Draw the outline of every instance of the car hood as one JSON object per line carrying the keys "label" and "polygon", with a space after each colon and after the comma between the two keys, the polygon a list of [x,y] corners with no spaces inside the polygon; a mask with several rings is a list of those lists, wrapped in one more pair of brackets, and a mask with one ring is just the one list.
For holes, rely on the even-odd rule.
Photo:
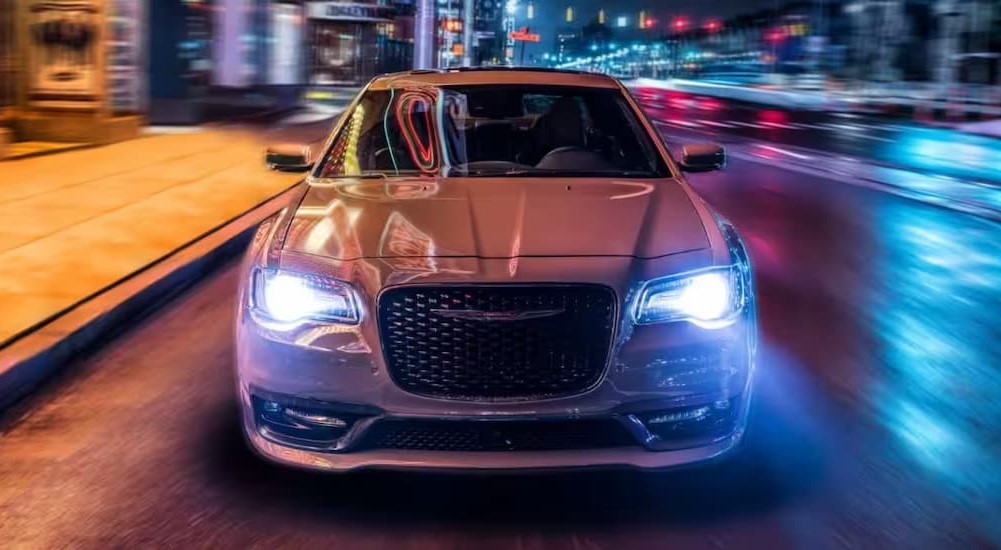
{"label": "car hood", "polygon": [[286,235],[283,249],[339,259],[407,257],[462,257],[503,258],[537,256],[627,256],[650,258],[709,247],[705,228],[686,191],[674,180],[614,180],[541,178],[355,179],[343,179],[332,183],[310,182]]}

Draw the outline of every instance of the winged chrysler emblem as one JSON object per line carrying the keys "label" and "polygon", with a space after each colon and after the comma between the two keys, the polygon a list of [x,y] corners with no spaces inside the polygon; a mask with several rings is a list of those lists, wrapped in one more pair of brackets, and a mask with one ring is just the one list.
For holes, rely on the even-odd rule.
{"label": "winged chrysler emblem", "polygon": [[487,311],[464,309],[432,309],[431,313],[442,317],[474,321],[519,321],[545,318],[555,316],[564,313],[565,309],[520,310],[504,311]]}

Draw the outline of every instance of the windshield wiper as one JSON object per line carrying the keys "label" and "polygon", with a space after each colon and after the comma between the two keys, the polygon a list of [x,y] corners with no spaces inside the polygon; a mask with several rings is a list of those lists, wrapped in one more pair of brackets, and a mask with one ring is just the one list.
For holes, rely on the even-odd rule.
{"label": "windshield wiper", "polygon": [[364,171],[357,174],[350,175],[348,174],[339,174],[323,177],[323,179],[387,179],[393,177],[406,177],[420,175],[418,172],[410,170],[411,171],[401,171],[397,173],[394,171]]}
{"label": "windshield wiper", "polygon": [[596,170],[592,171],[557,171],[554,175],[561,175],[579,177],[622,177],[626,178],[633,177],[651,178],[658,177],[657,173],[647,170]]}
{"label": "windshield wiper", "polygon": [[527,176],[552,177],[591,177],[654,178],[659,176],[656,172],[641,170],[552,170],[532,168],[519,168],[501,171],[485,170],[476,170],[455,174],[464,177],[476,177]]}
{"label": "windshield wiper", "polygon": [[455,177],[491,177],[498,176],[523,175],[533,173],[534,171],[530,169],[518,168],[519,169],[496,170],[456,170],[454,174],[449,174]]}

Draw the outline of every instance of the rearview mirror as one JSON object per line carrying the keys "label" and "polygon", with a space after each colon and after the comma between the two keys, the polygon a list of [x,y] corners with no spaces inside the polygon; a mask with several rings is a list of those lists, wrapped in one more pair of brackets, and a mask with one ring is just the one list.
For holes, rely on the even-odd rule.
{"label": "rearview mirror", "polygon": [[280,144],[270,146],[266,149],[265,162],[269,169],[287,172],[304,172],[309,170],[313,164],[312,154],[310,146],[301,144]]}
{"label": "rearview mirror", "polygon": [[687,144],[682,147],[682,154],[681,169],[686,172],[706,172],[722,169],[725,165],[725,151],[723,147],[719,145],[710,143],[697,143],[695,144]]}

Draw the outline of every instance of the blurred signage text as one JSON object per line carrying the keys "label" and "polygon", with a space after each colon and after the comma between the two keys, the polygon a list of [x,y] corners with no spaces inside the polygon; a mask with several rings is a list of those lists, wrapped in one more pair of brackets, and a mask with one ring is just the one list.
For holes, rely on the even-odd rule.
{"label": "blurred signage text", "polygon": [[317,2],[307,4],[307,16],[311,18],[347,21],[370,21],[375,22],[390,21],[393,14],[393,8],[386,6],[368,4],[337,2]]}
{"label": "blurred signage text", "polygon": [[512,31],[509,36],[512,40],[517,41],[533,42],[535,43],[540,42],[540,35],[537,33],[531,33],[527,28],[523,28],[518,30]]}

